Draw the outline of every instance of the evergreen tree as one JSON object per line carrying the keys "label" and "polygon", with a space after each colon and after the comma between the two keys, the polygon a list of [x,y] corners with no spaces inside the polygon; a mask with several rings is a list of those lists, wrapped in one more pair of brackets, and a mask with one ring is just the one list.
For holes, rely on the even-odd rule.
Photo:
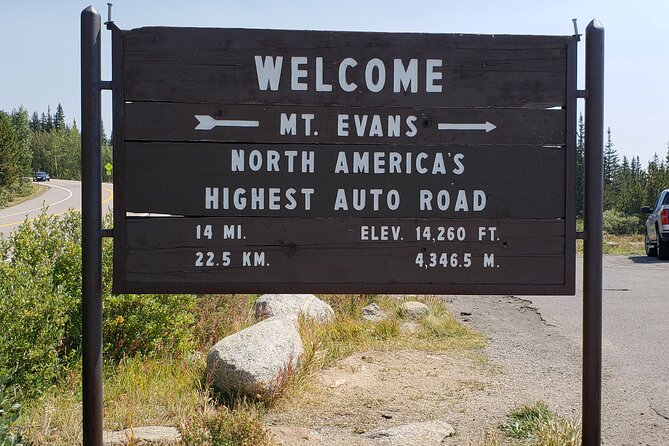
{"label": "evergreen tree", "polygon": [[607,142],[604,148],[604,158],[603,162],[604,178],[604,185],[612,185],[618,172],[619,166],[619,158],[612,142],[611,129],[609,126],[607,132]]}
{"label": "evergreen tree", "polygon": [[30,128],[32,132],[37,132],[41,131],[39,114],[35,111],[35,113],[34,111],[30,120]]}
{"label": "evergreen tree", "polygon": [[619,168],[619,161],[617,153],[612,142],[611,129],[609,126],[607,132],[607,141],[604,148],[603,165],[604,195],[604,209],[611,209],[616,207],[615,204],[617,195],[619,191],[617,179]]}
{"label": "evergreen tree", "polygon": [[20,148],[18,138],[10,116],[0,110],[0,199],[2,199],[2,190],[14,186],[21,176],[21,168],[17,160],[19,158]]}
{"label": "evergreen tree", "polygon": [[47,111],[46,130],[47,132],[51,132],[53,129],[53,116],[52,116],[50,107],[49,105]]}
{"label": "evergreen tree", "polygon": [[13,111],[11,116],[13,125],[16,133],[18,145],[19,145],[16,161],[23,176],[31,176],[31,171],[32,153],[31,146],[32,132],[30,128],[30,124],[27,110],[23,107],[19,107],[19,109]]}
{"label": "evergreen tree", "polygon": [[53,119],[53,124],[54,130],[59,131],[64,131],[66,126],[65,121],[65,117],[63,109],[61,104],[59,103],[57,107],[57,109]]}

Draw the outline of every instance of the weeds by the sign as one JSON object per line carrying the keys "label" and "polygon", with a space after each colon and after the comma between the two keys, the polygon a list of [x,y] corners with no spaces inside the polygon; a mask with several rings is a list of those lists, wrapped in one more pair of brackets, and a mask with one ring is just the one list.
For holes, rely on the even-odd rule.
{"label": "weeds by the sign", "polygon": [[[517,440],[514,444],[533,446],[581,446],[581,432],[580,425],[572,421],[560,418],[542,402],[538,402],[532,405],[523,406],[511,412],[508,416],[508,420],[498,427],[507,437]],[[482,446],[493,446],[497,444],[496,434],[486,435],[486,440],[490,438],[491,443],[485,442]]]}

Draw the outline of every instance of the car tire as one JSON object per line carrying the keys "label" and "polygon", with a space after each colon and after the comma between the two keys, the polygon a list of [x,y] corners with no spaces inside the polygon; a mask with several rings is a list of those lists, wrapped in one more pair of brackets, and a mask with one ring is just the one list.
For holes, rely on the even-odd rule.
{"label": "car tire", "polygon": [[657,241],[656,245],[657,247],[657,255],[658,259],[663,260],[669,260],[669,241],[663,241],[660,237],[659,231],[656,231]]}
{"label": "car tire", "polygon": [[657,249],[656,245],[653,244],[652,245],[648,236],[648,232],[646,230],[645,235],[645,251],[647,256],[649,257],[653,257],[657,256]]}

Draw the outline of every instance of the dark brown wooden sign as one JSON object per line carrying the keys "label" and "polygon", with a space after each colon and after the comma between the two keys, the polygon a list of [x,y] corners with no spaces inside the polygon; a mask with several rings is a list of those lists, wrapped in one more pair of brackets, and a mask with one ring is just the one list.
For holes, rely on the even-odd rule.
{"label": "dark brown wooden sign", "polygon": [[146,28],[114,32],[114,77],[120,84],[115,111],[115,292],[367,292],[491,294],[570,294],[574,293],[576,37],[553,36],[499,36],[173,28]]}

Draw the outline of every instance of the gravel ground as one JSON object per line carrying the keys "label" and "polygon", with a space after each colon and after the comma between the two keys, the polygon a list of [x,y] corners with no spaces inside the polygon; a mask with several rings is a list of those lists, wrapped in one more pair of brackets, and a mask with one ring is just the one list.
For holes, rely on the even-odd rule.
{"label": "gravel ground", "polygon": [[[360,434],[373,429],[436,419],[447,421],[455,428],[456,434],[446,445],[479,445],[484,431],[494,429],[513,408],[542,401],[564,418],[579,421],[581,416],[581,291],[578,283],[577,296],[522,298],[508,296],[442,296],[456,318],[488,338],[484,362],[452,353],[430,354],[423,352],[368,352],[350,357],[319,375],[316,391],[269,415],[270,424],[282,426],[301,426],[319,433],[317,440],[285,444],[336,446],[341,445],[373,445]],[[669,325],[662,322],[668,308],[660,294],[648,290],[648,282],[659,273],[665,274],[669,264],[649,263],[644,259],[608,256],[605,260],[602,422],[602,444],[614,446],[669,446],[669,410],[666,396],[669,390],[662,365],[655,362],[667,356],[664,332]]]}

